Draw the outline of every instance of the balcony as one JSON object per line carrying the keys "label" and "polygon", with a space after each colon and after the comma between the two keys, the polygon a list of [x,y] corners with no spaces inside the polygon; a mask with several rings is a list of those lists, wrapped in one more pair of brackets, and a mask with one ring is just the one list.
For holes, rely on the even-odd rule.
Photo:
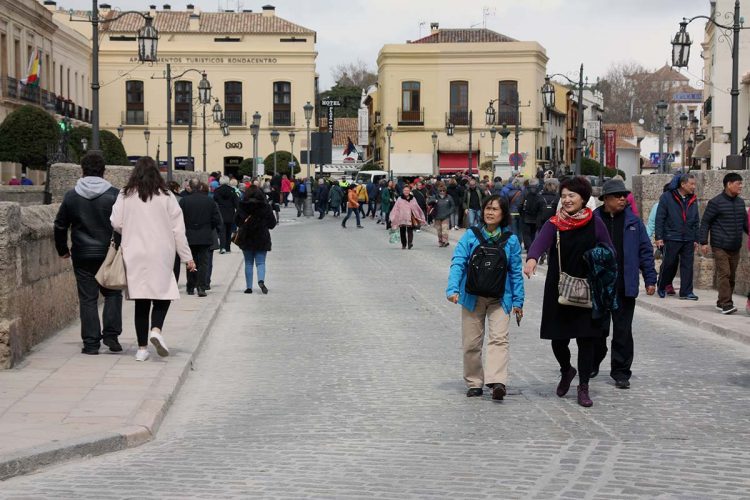
{"label": "balcony", "polygon": [[468,110],[464,109],[460,109],[456,110],[455,109],[450,111],[448,118],[451,123],[456,126],[468,126],[469,122],[469,115]]}
{"label": "balcony", "polygon": [[121,119],[120,123],[127,125],[149,125],[149,113],[145,111],[141,110],[130,110],[128,111],[121,111]]}
{"label": "balcony", "polygon": [[404,110],[400,108],[397,108],[398,125],[403,126],[424,126],[424,107],[416,110]]}
{"label": "balcony", "polygon": [[228,125],[233,126],[247,126],[247,120],[246,113],[241,110],[226,109],[224,112],[224,119]]}
{"label": "balcony", "polygon": [[289,110],[275,110],[269,114],[268,120],[269,126],[274,127],[288,127],[295,126],[295,113]]}
{"label": "balcony", "polygon": [[87,108],[76,105],[73,101],[64,98],[44,89],[34,86],[27,86],[22,84],[18,79],[11,77],[6,77],[4,88],[4,95],[10,99],[34,104],[41,107],[45,110],[83,122],[90,123],[91,117],[91,111]]}

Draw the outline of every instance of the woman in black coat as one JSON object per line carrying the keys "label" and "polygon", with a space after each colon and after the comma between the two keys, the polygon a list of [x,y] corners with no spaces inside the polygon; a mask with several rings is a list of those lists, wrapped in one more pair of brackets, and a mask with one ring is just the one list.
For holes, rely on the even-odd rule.
{"label": "woman in black coat", "polygon": [[221,254],[231,251],[231,239],[232,229],[235,212],[238,207],[239,199],[233,187],[229,185],[229,178],[226,176],[222,176],[219,181],[220,185],[213,193],[213,198],[218,206],[222,217],[223,225],[220,230]]}
{"label": "woman in black coat", "polygon": [[258,285],[264,294],[268,294],[268,289],[265,285],[265,264],[267,252],[271,251],[271,241],[270,230],[276,226],[277,220],[263,192],[256,186],[252,185],[246,190],[244,200],[240,203],[234,221],[238,225],[237,244],[242,249],[245,261],[246,294],[252,293],[253,273],[253,264],[257,267],[258,279]]}
{"label": "woman in black coat", "polygon": [[[589,395],[588,384],[594,365],[594,341],[604,335],[601,320],[592,319],[592,309],[558,304],[560,271],[575,277],[587,278],[588,271],[583,254],[600,243],[613,247],[606,225],[599,217],[594,217],[592,212],[586,205],[592,193],[591,184],[582,176],[566,178],[560,185],[561,210],[544,224],[529,250],[524,273],[529,279],[534,273],[540,256],[547,251],[549,256],[544,292],[540,337],[551,341],[553,353],[560,365],[561,377],[556,393],[560,398],[566,395],[577,372],[570,364],[570,352],[568,347],[570,339],[576,339],[578,346],[578,404],[587,407],[594,405]],[[560,243],[560,256],[558,260],[558,236]]]}

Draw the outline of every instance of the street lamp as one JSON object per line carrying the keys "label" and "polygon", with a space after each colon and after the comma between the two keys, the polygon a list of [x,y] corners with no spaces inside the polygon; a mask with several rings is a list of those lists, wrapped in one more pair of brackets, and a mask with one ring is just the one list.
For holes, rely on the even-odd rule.
{"label": "street lamp", "polygon": [[279,131],[275,129],[270,132],[271,141],[273,146],[273,159],[274,177],[277,173],[277,156],[276,158],[277,145],[279,138]]}
{"label": "street lamp", "polygon": [[116,130],[118,135],[118,137],[121,141],[123,137],[125,129],[123,125],[121,123],[117,128]]}
{"label": "street lamp", "polygon": [[230,135],[230,130],[228,125],[227,122],[222,119],[221,123],[220,121],[220,125],[221,131],[223,136],[226,137]]}
{"label": "street lamp", "polygon": [[386,126],[387,144],[387,152],[388,164],[389,174],[390,180],[393,180],[393,172],[391,166],[391,137],[393,132],[393,128],[390,123]]}
{"label": "street lamp", "polygon": [[100,84],[99,79],[99,24],[107,24],[115,21],[128,14],[136,14],[144,19],[146,25],[137,31],[138,57],[140,62],[156,62],[157,58],[158,32],[153,25],[153,18],[147,14],[136,11],[130,11],[120,12],[115,16],[105,19],[99,17],[98,0],[93,0],[91,13],[88,20],[73,19],[73,9],[70,10],[70,22],[89,22],[92,26],[92,73],[91,78],[92,100],[91,120],[92,126],[92,151],[98,151],[100,146],[99,95]]}
{"label": "street lamp", "polygon": [[681,146],[681,165],[683,172],[686,163],[685,154],[686,151],[685,146],[685,131],[687,128],[688,121],[688,117],[686,113],[682,112],[679,117],[680,132]]}
{"label": "street lamp", "polygon": [[85,137],[83,138],[81,138],[81,143],[82,149],[84,153],[87,151],[88,141]]}
{"label": "street lamp", "polygon": [[553,108],[555,105],[555,90],[554,85],[551,84],[549,75],[545,77],[545,82],[541,88],[541,91],[545,108]]}
{"label": "street lamp", "polygon": [[659,128],[659,173],[666,173],[664,153],[664,139],[663,135],[664,121],[667,114],[668,105],[663,99],[659,100],[655,106],[656,115]]}
{"label": "street lamp", "polygon": [[490,100],[489,105],[485,112],[485,123],[488,125],[494,125],[496,117],[496,113],[494,107],[494,103],[498,100]]}
{"label": "street lamp", "polygon": [[433,175],[437,176],[438,175],[437,164],[437,152],[436,148],[437,146],[438,136],[436,132],[433,132],[431,136],[433,147]]}
{"label": "street lamp", "polygon": [[257,144],[259,132],[259,125],[253,122],[250,126],[250,131],[253,141],[253,163],[252,176],[254,180],[257,172]]}
{"label": "street lamp", "polygon": [[307,165],[306,188],[306,193],[307,195],[304,201],[304,214],[306,217],[310,217],[314,215],[312,204],[310,170],[311,152],[310,145],[310,122],[313,116],[314,107],[308,100],[303,107],[303,109],[306,122],[307,142]]}
{"label": "street lamp", "polygon": [[[292,176],[295,175],[295,171],[296,163],[294,160],[294,142],[296,135],[296,134],[293,130],[288,133],[288,134],[290,142],[291,154],[291,159],[290,164],[291,162],[290,171]],[[309,192],[308,195],[309,197]]]}
{"label": "street lamp", "polygon": [[214,98],[215,102],[214,107],[213,105],[212,111],[213,119],[214,123],[221,123],[223,119],[223,109],[219,102],[219,98]]}
{"label": "street lamp", "polygon": [[[578,110],[577,121],[576,144],[576,156],[575,175],[581,175],[582,151],[582,138],[584,137],[583,118],[583,91],[585,87],[583,72],[584,67],[581,63],[579,71],[579,81],[575,82],[565,75],[561,74],[546,75],[545,82],[541,89],[542,94],[545,99],[545,104],[549,103],[551,107],[554,106],[554,88],[549,81],[551,77],[556,76],[564,78],[572,85],[577,86],[578,93],[577,104]],[[518,154],[517,147],[518,137],[516,134],[516,155]],[[518,125],[516,125],[516,132],[518,129]]]}
{"label": "street lamp", "polygon": [[149,129],[147,127],[143,132],[144,137],[146,144],[146,156],[149,156],[149,142],[151,133]]}
{"label": "street lamp", "polygon": [[669,157],[670,142],[672,127],[669,123],[664,125],[665,145],[665,153],[662,158],[663,164],[663,173],[667,173],[667,161]]}
{"label": "street lamp", "polygon": [[[732,25],[724,25],[715,20],[720,18],[718,13],[713,17],[702,15],[695,16],[689,19],[685,18],[679,23],[680,27],[671,42],[672,46],[672,62],[674,67],[681,68],[688,66],[692,41],[686,30],[688,24],[697,19],[703,19],[721,29],[727,31],[732,31],[733,37],[730,45],[732,52],[731,112],[730,154],[726,160],[726,169],[742,169],[744,164],[742,156],[738,155],[739,132],[738,125],[739,70],[739,61],[740,29],[750,29],[750,27],[743,27],[744,20],[740,15],[740,0],[735,0],[733,13],[732,17],[733,21]],[[724,17],[729,18],[729,12]]]}
{"label": "street lamp", "polygon": [[446,124],[446,134],[449,136],[453,136],[454,134],[455,129],[455,125],[450,121],[449,120]]}
{"label": "street lamp", "polygon": [[495,153],[495,149],[494,145],[497,132],[497,128],[493,125],[490,129],[491,145],[491,151],[492,153],[491,160],[493,176],[494,178],[494,169]]}

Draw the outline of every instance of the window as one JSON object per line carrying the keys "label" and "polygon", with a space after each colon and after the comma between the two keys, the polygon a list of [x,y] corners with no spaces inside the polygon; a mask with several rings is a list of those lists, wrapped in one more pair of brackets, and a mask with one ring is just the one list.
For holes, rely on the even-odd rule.
{"label": "window", "polygon": [[144,124],[144,100],[143,81],[126,81],[126,124],[136,125],[140,125]]}
{"label": "window", "polygon": [[273,82],[273,124],[279,126],[288,126],[292,124],[291,115],[291,84],[288,82]]}
{"label": "window", "polygon": [[404,123],[422,123],[420,104],[420,83],[413,81],[402,82],[402,113],[399,122]]}
{"label": "window", "polygon": [[505,123],[509,125],[516,125],[516,123],[518,112],[518,99],[517,82],[513,81],[501,81],[499,84],[499,101],[498,123],[500,124]]}
{"label": "window", "polygon": [[242,112],[242,82],[230,81],[225,83],[224,89],[225,101],[224,106],[225,120],[228,125],[243,125]]}
{"label": "window", "polygon": [[192,82],[188,81],[177,81],[175,84],[174,122],[177,125],[187,125],[191,123],[192,107]]}
{"label": "window", "polygon": [[450,83],[450,121],[455,125],[468,125],[468,81],[454,81]]}

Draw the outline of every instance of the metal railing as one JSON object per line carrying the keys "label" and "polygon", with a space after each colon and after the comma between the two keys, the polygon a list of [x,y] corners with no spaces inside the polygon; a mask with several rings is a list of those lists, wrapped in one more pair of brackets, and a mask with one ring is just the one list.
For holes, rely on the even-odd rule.
{"label": "metal railing", "polygon": [[129,111],[121,111],[121,123],[125,125],[149,125],[149,112],[141,110],[131,110]]}
{"label": "metal railing", "polygon": [[232,110],[228,109],[224,111],[224,118],[227,124],[231,126],[247,126],[247,120],[246,113],[240,110]]}
{"label": "metal railing", "polygon": [[424,125],[424,107],[416,110],[404,110],[401,108],[397,108],[398,124],[401,125]]}
{"label": "metal railing", "polygon": [[295,126],[295,113],[289,110],[276,110],[269,113],[269,118],[268,118],[270,126],[278,126],[282,127]]}
{"label": "metal railing", "polygon": [[458,126],[467,126],[469,122],[468,118],[469,114],[468,109],[464,110],[451,110],[448,114],[449,120],[453,125]]}
{"label": "metal railing", "polygon": [[70,117],[70,118],[84,122],[90,123],[91,119],[91,110],[82,106],[76,105],[73,101],[57,95],[49,90],[43,89],[36,86],[30,86],[24,85],[21,81],[16,78],[6,76],[4,88],[4,93],[8,98],[35,104],[46,110],[53,111],[57,114]]}

